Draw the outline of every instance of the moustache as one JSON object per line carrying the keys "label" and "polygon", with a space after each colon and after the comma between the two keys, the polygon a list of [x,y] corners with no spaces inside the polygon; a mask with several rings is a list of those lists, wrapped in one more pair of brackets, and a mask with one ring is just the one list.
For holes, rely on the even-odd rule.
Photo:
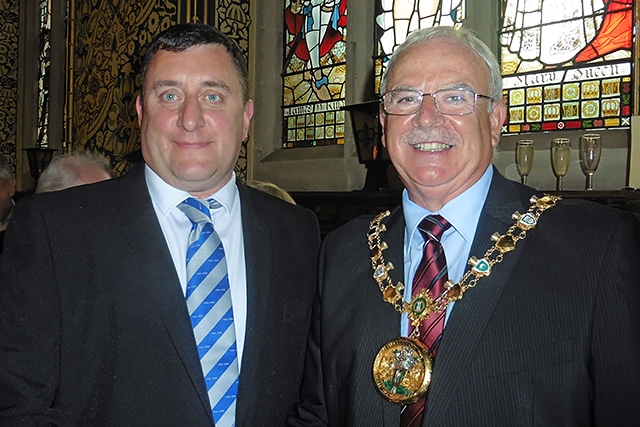
{"label": "moustache", "polygon": [[429,142],[437,142],[452,146],[460,145],[461,137],[457,134],[446,132],[440,129],[434,128],[435,129],[421,130],[416,130],[406,133],[401,136],[401,142],[406,144],[413,145]]}

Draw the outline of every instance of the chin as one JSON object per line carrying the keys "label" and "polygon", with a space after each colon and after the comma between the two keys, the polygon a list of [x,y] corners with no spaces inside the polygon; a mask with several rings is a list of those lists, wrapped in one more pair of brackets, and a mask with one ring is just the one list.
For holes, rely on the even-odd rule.
{"label": "chin", "polygon": [[415,178],[415,181],[427,184],[438,185],[445,182],[450,179],[451,179],[452,175],[447,169],[441,166],[433,167],[432,165],[431,167],[427,166],[416,172],[409,175]]}
{"label": "chin", "polygon": [[190,171],[185,171],[177,176],[181,181],[189,183],[194,183],[194,184],[206,182],[212,180],[213,173],[211,173],[200,170],[195,171],[194,170]]}

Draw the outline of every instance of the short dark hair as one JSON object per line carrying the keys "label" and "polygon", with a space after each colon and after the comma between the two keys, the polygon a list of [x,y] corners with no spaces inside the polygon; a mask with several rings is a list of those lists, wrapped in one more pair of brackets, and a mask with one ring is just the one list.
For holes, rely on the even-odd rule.
{"label": "short dark hair", "polygon": [[142,78],[142,90],[141,95],[144,96],[146,74],[154,56],[158,51],[163,50],[174,52],[182,52],[190,48],[205,45],[219,45],[223,47],[230,56],[236,69],[238,78],[241,84],[243,100],[246,103],[249,98],[248,79],[248,74],[245,56],[233,40],[213,26],[201,23],[182,23],[170,27],[156,36],[147,49],[142,66],[141,76]]}

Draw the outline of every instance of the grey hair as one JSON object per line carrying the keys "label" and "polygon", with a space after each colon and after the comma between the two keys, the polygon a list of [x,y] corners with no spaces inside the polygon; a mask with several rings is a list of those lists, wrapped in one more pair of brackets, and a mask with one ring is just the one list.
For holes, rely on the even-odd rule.
{"label": "grey hair", "polygon": [[273,183],[265,181],[254,180],[246,181],[246,185],[281,199],[287,202],[295,205],[296,203],[292,197],[287,191]]}
{"label": "grey hair", "polygon": [[0,181],[7,183],[13,179],[14,179],[14,175],[8,158],[4,155],[0,154]]}
{"label": "grey hair", "polygon": [[38,181],[36,192],[38,193],[62,190],[76,185],[79,178],[81,169],[90,166],[95,166],[107,173],[110,177],[112,174],[112,168],[108,160],[103,156],[84,151],[80,151],[55,157],[43,172]]}
{"label": "grey hair", "polygon": [[500,66],[496,57],[486,44],[479,39],[470,31],[462,27],[456,28],[448,26],[438,26],[415,30],[409,34],[405,42],[396,48],[389,60],[381,82],[380,93],[383,94],[387,91],[387,81],[389,76],[393,71],[398,61],[403,55],[407,49],[413,45],[436,39],[442,39],[467,46],[487,65],[490,76],[490,93],[488,94],[494,101],[498,101],[502,99],[502,79]]}

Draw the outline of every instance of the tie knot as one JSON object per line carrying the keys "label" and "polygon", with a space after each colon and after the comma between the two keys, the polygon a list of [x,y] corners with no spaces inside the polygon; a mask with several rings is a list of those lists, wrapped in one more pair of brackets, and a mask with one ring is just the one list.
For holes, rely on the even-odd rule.
{"label": "tie knot", "polygon": [[211,201],[191,197],[183,201],[178,207],[191,221],[191,222],[195,224],[211,222],[211,217],[209,208]]}
{"label": "tie knot", "polygon": [[434,239],[440,241],[444,233],[451,225],[446,219],[439,215],[430,215],[425,217],[418,226],[418,228],[423,235],[425,240]]}

